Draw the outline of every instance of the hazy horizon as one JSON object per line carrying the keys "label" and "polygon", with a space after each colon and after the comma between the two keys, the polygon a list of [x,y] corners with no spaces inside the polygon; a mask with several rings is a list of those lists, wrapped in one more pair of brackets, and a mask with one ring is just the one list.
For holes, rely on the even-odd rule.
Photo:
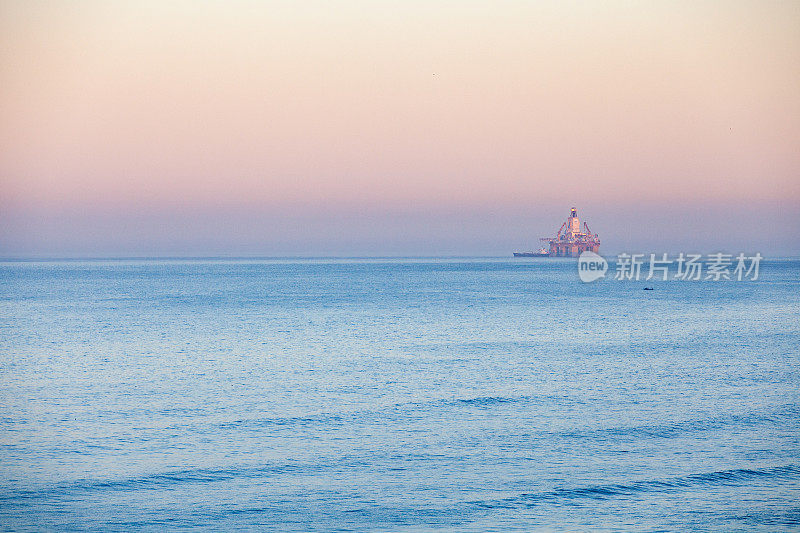
{"label": "hazy horizon", "polygon": [[538,249],[540,237],[553,236],[573,205],[602,239],[601,252],[755,251],[774,256],[800,253],[800,4],[771,2],[630,3],[558,2],[240,2],[0,2],[0,257],[510,255],[512,251]]}

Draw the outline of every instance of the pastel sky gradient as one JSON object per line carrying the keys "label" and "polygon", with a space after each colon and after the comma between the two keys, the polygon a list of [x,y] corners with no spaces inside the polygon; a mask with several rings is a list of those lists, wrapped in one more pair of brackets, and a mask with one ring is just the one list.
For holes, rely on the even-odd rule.
{"label": "pastel sky gradient", "polygon": [[554,232],[574,204],[603,238],[604,250],[729,250],[787,254],[800,252],[800,2],[417,1],[19,1],[0,0],[0,255],[350,255],[505,254],[537,245],[534,239]]}

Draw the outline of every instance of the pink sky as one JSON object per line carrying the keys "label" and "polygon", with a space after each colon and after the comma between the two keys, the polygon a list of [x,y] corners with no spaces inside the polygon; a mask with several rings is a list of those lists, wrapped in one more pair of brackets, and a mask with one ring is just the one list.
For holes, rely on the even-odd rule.
{"label": "pink sky", "polygon": [[[557,228],[570,206],[577,205],[610,246],[704,246],[800,253],[800,2],[525,2],[521,1],[163,2],[6,2],[0,3],[0,254],[259,254],[505,253]],[[653,228],[630,228],[652,212],[656,239],[646,242]]]}

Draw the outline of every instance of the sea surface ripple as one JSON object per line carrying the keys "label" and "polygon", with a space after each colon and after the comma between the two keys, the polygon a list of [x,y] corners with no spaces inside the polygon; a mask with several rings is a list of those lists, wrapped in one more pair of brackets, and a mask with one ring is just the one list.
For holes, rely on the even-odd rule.
{"label": "sea surface ripple", "polygon": [[759,281],[655,282],[653,291],[642,291],[643,282],[604,280],[586,285],[578,280],[574,260],[513,260],[493,258],[390,259],[213,259],[0,261],[0,531],[254,530],[304,531],[797,531],[800,521],[800,260],[766,260]]}

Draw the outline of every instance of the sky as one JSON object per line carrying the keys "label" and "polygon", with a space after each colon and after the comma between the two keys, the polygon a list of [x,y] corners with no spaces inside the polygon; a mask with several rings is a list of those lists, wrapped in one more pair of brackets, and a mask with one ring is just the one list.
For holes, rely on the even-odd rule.
{"label": "sky", "polygon": [[503,255],[539,247],[538,237],[553,236],[573,205],[602,240],[601,252],[724,251],[800,255],[800,2],[678,1],[667,2],[458,0],[426,1],[62,1],[0,0],[0,257],[167,256],[268,256]]}

